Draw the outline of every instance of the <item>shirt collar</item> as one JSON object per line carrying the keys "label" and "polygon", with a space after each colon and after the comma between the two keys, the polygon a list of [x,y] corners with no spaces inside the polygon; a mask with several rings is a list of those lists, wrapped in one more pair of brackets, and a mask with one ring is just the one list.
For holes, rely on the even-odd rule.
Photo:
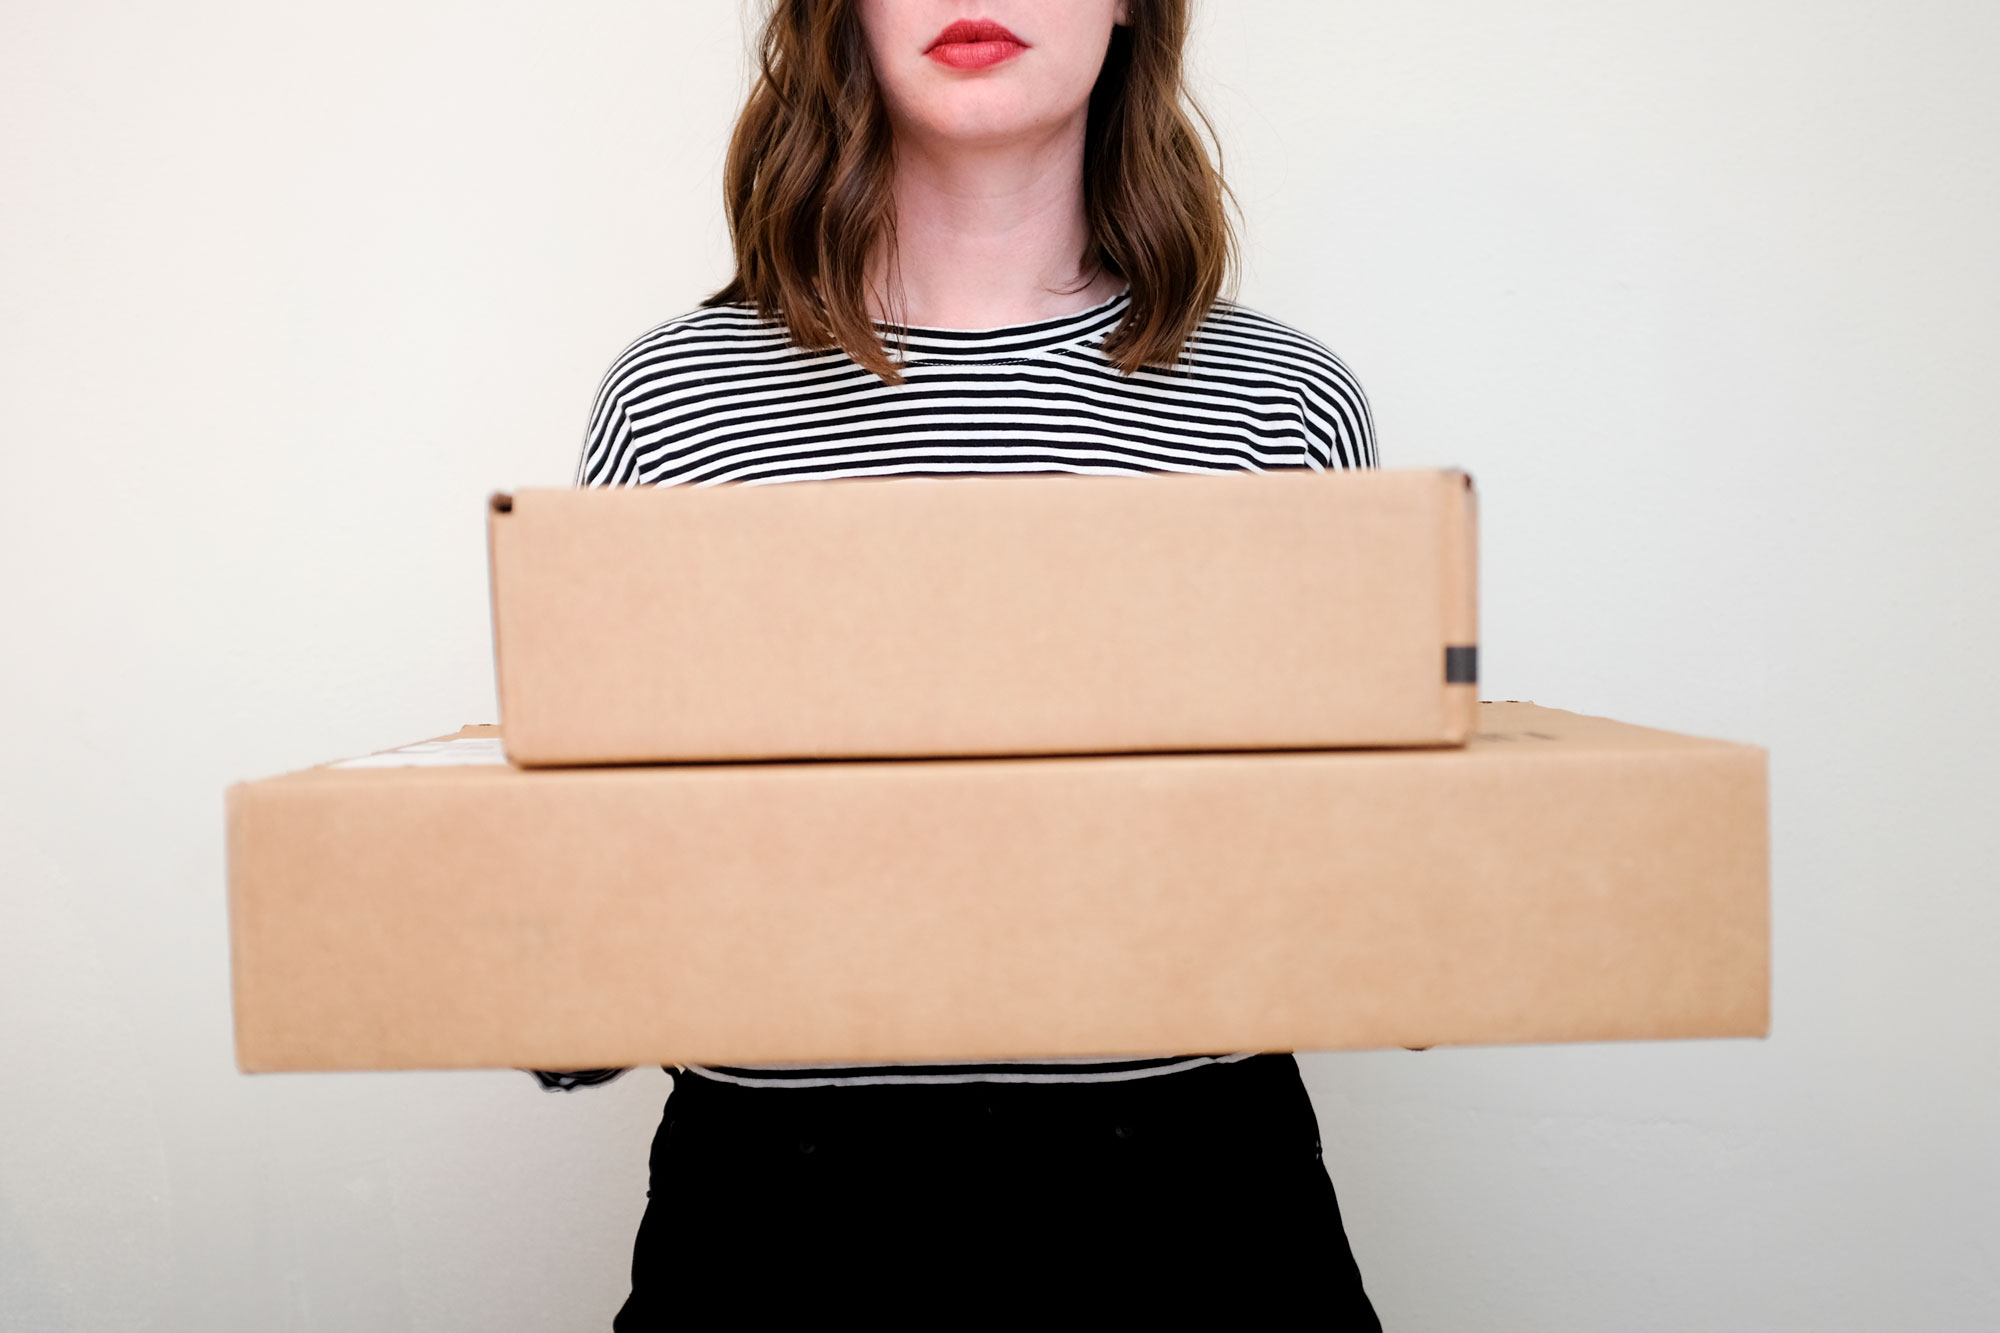
{"label": "shirt collar", "polygon": [[1129,305],[1129,288],[1088,309],[1046,321],[979,330],[955,330],[877,323],[893,358],[907,364],[927,360],[960,360],[991,361],[1016,359],[1107,335],[1123,316]]}

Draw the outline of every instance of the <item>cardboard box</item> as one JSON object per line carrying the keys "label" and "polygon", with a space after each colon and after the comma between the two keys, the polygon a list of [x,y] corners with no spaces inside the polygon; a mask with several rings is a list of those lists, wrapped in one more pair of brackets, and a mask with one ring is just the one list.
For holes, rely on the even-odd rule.
{"label": "cardboard box", "polygon": [[804,483],[779,486],[538,491],[495,497],[489,522],[500,704],[509,757],[524,765],[788,758],[1090,753],[1463,743],[1473,721],[1476,648],[1474,495],[1464,473],[1369,471],[1108,478],[1074,476]]}
{"label": "cardboard box", "polygon": [[1762,751],[1519,704],[1490,704],[1467,749],[523,770],[503,763],[493,729],[231,789],[228,816],[238,1062],[248,1071],[497,1066],[564,1068],[677,1062],[844,1061],[1140,1054],[1761,1035],[1767,1028],[1768,946],[1765,761]]}

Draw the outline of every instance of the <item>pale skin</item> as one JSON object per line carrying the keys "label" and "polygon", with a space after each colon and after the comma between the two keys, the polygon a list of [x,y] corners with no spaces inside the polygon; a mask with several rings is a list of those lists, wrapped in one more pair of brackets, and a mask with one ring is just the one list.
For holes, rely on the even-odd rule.
{"label": "pale skin", "polygon": [[[858,13],[894,132],[896,255],[878,257],[871,274],[871,307],[876,317],[914,326],[974,330],[1053,319],[1101,304],[1123,288],[1121,279],[1082,266],[1089,236],[1084,208],[1083,163],[1088,100],[1116,25],[1126,22],[1126,0],[861,0]],[[983,68],[957,68],[926,53],[953,22],[983,20],[1001,25],[1027,48]]]}

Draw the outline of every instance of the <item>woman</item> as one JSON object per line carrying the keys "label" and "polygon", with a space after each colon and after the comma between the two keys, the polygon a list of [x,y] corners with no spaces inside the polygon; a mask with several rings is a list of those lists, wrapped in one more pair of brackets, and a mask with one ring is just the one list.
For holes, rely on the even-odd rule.
{"label": "woman", "polygon": [[[1183,108],[1180,64],[1189,0],[778,0],[763,34],[761,75],[732,139],[724,184],[738,272],[703,308],[647,333],[613,364],[593,411],[578,478],[584,485],[690,484],[1005,472],[1113,473],[1370,466],[1376,460],[1367,406],[1349,372],[1321,346],[1273,320],[1219,300],[1233,257],[1221,182]],[[652,1186],[618,1330],[651,1328],[702,1303],[740,1311],[771,1295],[865,1295],[908,1318],[955,1322],[1010,1311],[1184,1312],[1205,1298],[1240,1315],[1262,1303],[1333,1313],[1336,1327],[1378,1328],[1347,1246],[1308,1100],[1290,1055],[1206,1055],[1170,1058],[798,1069],[693,1067],[680,1071],[652,1154]],[[603,1080],[602,1072],[544,1078],[555,1087]],[[950,1305],[897,1305],[922,1287]]]}

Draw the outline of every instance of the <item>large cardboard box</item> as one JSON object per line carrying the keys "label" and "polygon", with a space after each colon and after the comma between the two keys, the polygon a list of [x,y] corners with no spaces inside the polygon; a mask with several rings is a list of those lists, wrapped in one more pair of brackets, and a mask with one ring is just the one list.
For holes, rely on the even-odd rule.
{"label": "large cardboard box", "polygon": [[1519,704],[1489,704],[1467,749],[523,770],[506,764],[491,729],[231,789],[227,813],[238,1060],[246,1071],[488,1066],[574,1068],[658,1062],[869,1061],[1745,1036],[1766,1031],[1768,980],[1765,760],[1762,751]]}
{"label": "large cardboard box", "polygon": [[1474,494],[1462,472],[1363,472],[1140,477],[1036,477],[832,482],[743,487],[538,491],[495,497],[489,523],[500,704],[509,757],[524,765],[787,758],[1088,753],[1463,743],[1472,726],[1476,650]]}

